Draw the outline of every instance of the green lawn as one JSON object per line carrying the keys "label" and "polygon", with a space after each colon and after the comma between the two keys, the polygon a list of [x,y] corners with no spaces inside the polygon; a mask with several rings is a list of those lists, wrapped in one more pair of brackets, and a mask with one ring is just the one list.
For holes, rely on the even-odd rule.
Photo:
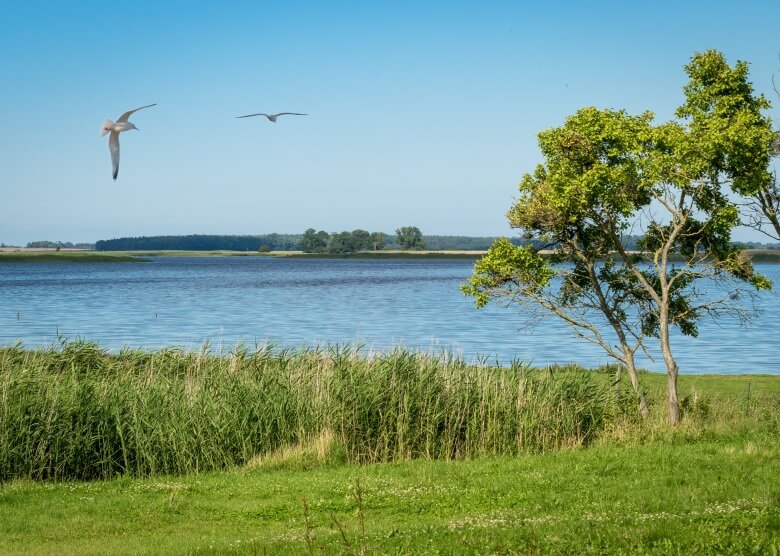
{"label": "green lawn", "polygon": [[428,554],[777,554],[780,549],[780,483],[777,479],[780,445],[777,436],[757,434],[753,437],[722,438],[716,441],[688,443],[684,439],[639,446],[605,446],[515,457],[453,462],[418,461],[387,464],[300,469],[258,469],[164,478],[60,483],[13,482],[0,487],[0,552],[24,554],[188,554],[199,553],[266,554],[353,553]]}
{"label": "green lawn", "polygon": [[169,350],[109,354],[84,341],[46,350],[0,348],[0,554],[776,554],[780,552],[780,375],[680,376],[683,423],[674,429],[665,422],[665,375],[641,373],[652,416],[643,423],[626,388],[613,390],[611,369],[497,369],[423,357],[401,351],[368,360],[349,350],[257,352],[241,350],[222,356]]}

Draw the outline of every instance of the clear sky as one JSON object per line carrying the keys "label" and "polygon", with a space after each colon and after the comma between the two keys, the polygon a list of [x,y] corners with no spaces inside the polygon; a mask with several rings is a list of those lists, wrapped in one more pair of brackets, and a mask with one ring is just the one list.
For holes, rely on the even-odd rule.
{"label": "clear sky", "polygon": [[[331,232],[360,228],[391,233],[400,226],[417,226],[426,234],[487,236],[512,235],[505,218],[522,175],[540,162],[535,134],[562,122],[581,106],[654,111],[660,121],[669,119],[682,100],[683,68],[694,52],[716,47],[732,62],[748,60],[755,89],[776,100],[770,78],[780,75],[780,1],[641,2],[407,1],[154,2],[0,0],[0,243],[21,245],[37,239],[82,242],[138,235],[302,233],[309,226]],[[132,115],[139,130],[122,133],[120,177],[113,182],[107,139],[97,136],[103,120],[152,102],[158,105]],[[275,125],[264,118],[234,119],[242,113],[298,111],[309,116],[280,118]],[[740,239],[762,239],[746,232]]]}

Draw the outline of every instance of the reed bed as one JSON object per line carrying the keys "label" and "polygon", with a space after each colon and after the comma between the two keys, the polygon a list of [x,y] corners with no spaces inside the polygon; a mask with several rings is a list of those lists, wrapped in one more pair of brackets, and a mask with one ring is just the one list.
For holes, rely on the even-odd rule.
{"label": "reed bed", "polygon": [[239,346],[229,353],[212,353],[207,346],[196,352],[172,348],[150,351],[124,349],[112,354],[93,343],[77,340],[58,344],[47,349],[25,350],[18,346],[0,349],[0,480],[19,478],[64,480],[193,473],[245,465],[294,446],[319,445],[319,451],[348,462],[363,463],[395,461],[415,458],[450,459],[539,451],[589,444],[619,411],[610,387],[591,373],[562,370],[537,371],[520,364],[499,368],[467,364],[458,358],[399,350],[381,354],[364,353],[355,347],[292,350]]}

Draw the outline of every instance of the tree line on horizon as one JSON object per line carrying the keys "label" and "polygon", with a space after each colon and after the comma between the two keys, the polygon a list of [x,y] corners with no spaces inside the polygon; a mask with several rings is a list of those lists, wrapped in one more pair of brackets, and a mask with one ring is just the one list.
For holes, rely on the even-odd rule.
{"label": "tree line on horizon", "polygon": [[426,248],[426,243],[419,228],[414,226],[406,226],[397,228],[395,237],[389,236],[383,232],[370,232],[360,229],[330,234],[322,230],[318,231],[312,228],[307,229],[304,233],[299,244],[299,249],[307,253],[321,253],[334,254],[373,251],[380,251],[386,248],[409,250],[421,250]]}
{"label": "tree line on horizon", "polygon": [[[44,241],[28,242],[26,248],[81,248],[99,251],[187,250],[200,251],[225,250],[246,251],[288,251],[299,250],[312,253],[340,253],[405,249],[414,249],[414,247],[403,247],[397,236],[378,232],[370,233],[364,230],[355,230],[351,232],[335,232],[313,231],[317,241],[307,244],[306,230],[303,234],[228,235],[146,236],[118,238],[98,241],[94,244]],[[421,235],[421,240],[426,250],[488,250],[497,238],[492,236]],[[737,247],[748,249],[780,250],[780,243],[751,242],[734,242]],[[554,244],[545,244],[538,239],[511,238],[511,243],[518,245],[532,245],[538,248],[555,248]],[[625,235],[624,242],[626,249],[635,250],[642,239],[641,235]],[[327,248],[320,247],[324,241]],[[366,233],[369,240],[366,244]]]}
{"label": "tree line on horizon", "polygon": [[[345,253],[361,251],[373,251],[405,249],[454,250],[487,250],[498,237],[423,235],[416,226],[398,228],[395,235],[361,230],[328,233],[311,228],[302,234],[230,235],[144,236],[118,238],[98,241],[93,245],[96,251],[190,250],[201,251],[232,250],[237,251],[288,251],[299,250],[311,253]],[[519,245],[530,242],[519,238],[512,238],[512,242]]]}
{"label": "tree line on horizon", "polygon": [[199,234],[179,236],[150,236],[128,237],[97,241],[95,245],[95,251],[189,250],[196,251],[216,251],[220,250],[239,251],[273,250],[280,251],[298,250],[301,234],[281,234],[273,233],[264,235],[203,235]]}
{"label": "tree line on horizon", "polygon": [[50,241],[45,240],[39,241],[28,242],[25,247],[30,248],[61,249],[59,248],[72,249],[88,249],[90,250],[95,248],[95,244],[86,242],[78,243],[55,241]]}
{"label": "tree line on horizon", "polygon": [[[283,251],[300,250],[314,253],[318,251],[304,249],[305,234],[274,234],[251,236],[214,235],[166,236],[142,236],[100,240],[95,243],[51,241],[47,240],[28,242],[24,248],[67,249],[71,248],[101,251],[182,250],[208,251],[213,250],[264,251]],[[437,251],[445,250],[486,251],[498,237],[487,236],[422,235],[421,238],[425,249]],[[333,252],[375,251],[403,249],[396,236],[375,232],[371,236],[377,234],[370,246],[348,251],[341,250],[347,239],[346,234],[353,234],[362,230],[329,234],[322,231],[314,233],[327,235],[329,241],[333,236],[338,236],[335,246],[338,250],[323,250],[322,253]],[[780,250],[780,243],[770,243],[754,241],[738,241],[733,244],[742,249]],[[555,248],[554,244],[544,244],[536,239],[511,238],[511,242],[516,245],[530,244],[540,248]],[[629,235],[624,238],[626,249],[635,250],[643,236],[639,235]],[[0,243],[1,248],[17,248],[21,246]],[[384,237],[380,247],[379,233]],[[350,238],[352,245],[356,243]]]}

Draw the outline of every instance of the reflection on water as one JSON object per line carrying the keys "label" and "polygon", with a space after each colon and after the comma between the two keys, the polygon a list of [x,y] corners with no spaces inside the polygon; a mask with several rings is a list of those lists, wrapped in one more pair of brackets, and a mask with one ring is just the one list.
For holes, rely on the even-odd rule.
{"label": "reflection on water", "polygon": [[[45,263],[0,265],[0,344],[9,345],[20,339],[25,346],[51,345],[59,334],[67,338],[81,337],[116,350],[123,345],[150,348],[173,345],[196,349],[205,341],[229,349],[240,341],[291,347],[330,344],[362,344],[368,349],[383,350],[398,346],[437,352],[444,351],[506,363],[516,359],[538,365],[575,362],[591,367],[610,361],[599,348],[573,338],[565,325],[549,317],[532,326],[516,310],[495,306],[476,311],[472,300],[461,295],[458,287],[471,273],[473,262],[466,260],[329,260],[258,257],[160,257],[149,263]],[[774,346],[780,330],[780,292],[760,296],[761,317],[749,327],[743,327],[733,319],[701,323],[699,338],[675,337],[673,347],[682,372],[743,372],[780,373]],[[780,265],[759,265],[759,270],[774,279],[780,290]],[[641,365],[654,371],[664,369],[659,356],[655,362],[642,358]]]}

